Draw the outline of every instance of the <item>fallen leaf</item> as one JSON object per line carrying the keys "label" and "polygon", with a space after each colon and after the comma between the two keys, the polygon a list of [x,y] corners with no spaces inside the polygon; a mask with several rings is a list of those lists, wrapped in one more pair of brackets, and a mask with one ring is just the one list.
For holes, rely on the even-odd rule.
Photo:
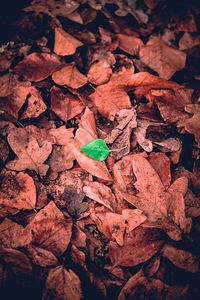
{"label": "fallen leaf", "polygon": [[167,79],[170,79],[175,72],[184,68],[185,67],[186,59],[186,54],[183,52],[174,48],[170,47],[164,42],[160,36],[155,36],[157,37],[151,37],[148,42],[140,51],[140,57],[141,61],[147,65],[158,73],[160,77]]}
{"label": "fallen leaf", "polygon": [[115,266],[121,266],[132,267],[146,261],[158,252],[161,247],[163,243],[161,236],[160,231],[156,229],[144,228],[140,226],[128,234],[125,235],[123,248],[112,241],[109,243],[109,251],[108,253],[112,263]]}
{"label": "fallen leaf", "polygon": [[89,70],[87,75],[88,81],[96,85],[101,85],[107,83],[110,79],[112,74],[112,70],[110,66],[106,64],[103,64],[101,60],[100,62],[97,62],[93,63]]}
{"label": "fallen leaf", "polygon": [[38,265],[42,267],[49,267],[49,266],[53,267],[57,265],[58,265],[58,261],[55,255],[51,252],[45,249],[33,245],[29,245],[26,247],[27,253],[30,258],[34,263],[34,264]]}
{"label": "fallen leaf", "polygon": [[56,206],[52,200],[43,209],[38,212],[34,218],[28,225],[26,228],[30,230],[33,235],[32,244],[36,246],[52,252],[54,255],[58,256],[62,255],[67,248],[71,238],[72,228],[72,221],[70,217],[65,218],[62,212]]}
{"label": "fallen leaf", "polygon": [[65,56],[74,54],[75,53],[77,48],[83,45],[82,42],[81,42],[65,31],[61,28],[55,28],[55,35],[54,52],[58,55]]}
{"label": "fallen leaf", "polygon": [[108,181],[112,181],[112,178],[106,166],[105,162],[97,161],[87,156],[83,153],[80,150],[81,147],[92,140],[97,138],[96,128],[94,116],[92,112],[87,108],[84,113],[80,121],[78,131],[77,129],[74,141],[74,154],[76,158],[77,161],[83,169],[90,173],[94,176],[101,178]]}
{"label": "fallen leaf", "polygon": [[57,71],[53,73],[52,78],[55,83],[62,86],[63,85],[65,85],[71,88],[76,89],[81,87],[87,83],[87,77],[80,73],[75,64],[76,63],[73,63],[69,64],[64,66],[64,67]]}
{"label": "fallen leaf", "polygon": [[42,98],[38,90],[33,86],[31,86],[28,90],[28,91],[30,94],[30,96],[27,101],[27,107],[24,113],[22,114],[21,119],[30,118],[35,118],[37,117],[44,112],[47,108],[47,107]]}
{"label": "fallen leaf", "polygon": [[81,147],[80,151],[86,154],[90,157],[96,160],[101,161],[105,160],[109,154],[110,152],[110,150],[103,139],[95,139],[86,144]]}
{"label": "fallen leaf", "polygon": [[59,117],[65,122],[73,118],[82,112],[85,106],[84,105],[79,99],[79,98],[69,93],[66,94],[62,93],[61,89],[57,88],[59,87],[54,86],[51,90],[51,108],[56,114]]}
{"label": "fallen leaf", "polygon": [[137,37],[129,35],[119,34],[117,36],[119,40],[119,48],[127,53],[131,55],[138,55],[140,48],[144,45],[141,39]]}
{"label": "fallen leaf", "polygon": [[163,153],[158,152],[158,153],[153,152],[149,155],[148,160],[155,170],[159,176],[165,188],[167,188],[170,186],[171,182],[170,162],[170,159]]}
{"label": "fallen leaf", "polygon": [[53,146],[52,154],[50,156],[47,162],[47,163],[52,170],[56,172],[62,172],[73,167],[73,162],[75,159],[75,157],[73,151],[73,139],[70,144],[67,146]]}
{"label": "fallen leaf", "polygon": [[9,153],[9,148],[6,142],[0,137],[0,162],[6,163],[4,162],[7,160]]}
{"label": "fallen leaf", "polygon": [[180,140],[177,138],[170,138],[172,137],[168,138],[160,142],[155,142],[154,140],[154,144],[160,149],[161,149],[162,152],[175,152],[181,150],[182,146]]}
{"label": "fallen leaf", "polygon": [[193,37],[189,32],[185,32],[183,36],[180,38],[179,43],[179,49],[182,50],[187,50],[200,44],[200,36]]}
{"label": "fallen leaf", "polygon": [[0,200],[0,204],[9,207],[10,209],[14,208],[19,209],[26,209],[31,210],[35,208],[36,202],[36,190],[33,179],[27,174],[20,172],[15,176],[11,174],[4,177],[1,184]]}
{"label": "fallen leaf", "polygon": [[62,300],[67,299],[81,300],[82,299],[82,295],[81,284],[79,277],[70,269],[66,270],[63,266],[59,266],[55,268],[54,268],[49,271],[47,279],[46,278],[45,289],[43,294],[43,298],[44,300],[55,298],[53,299],[58,299]]}
{"label": "fallen leaf", "polygon": [[120,292],[119,297],[118,295],[118,300],[122,300],[135,299],[139,300],[148,299],[150,294],[152,299],[159,300],[163,298],[164,299],[173,299],[171,300],[181,299],[186,300],[188,296],[188,285],[184,286],[179,285],[175,285],[171,286],[164,283],[161,280],[152,278],[147,278],[143,275],[141,271],[137,273],[128,280],[125,285]]}
{"label": "fallen leaf", "polygon": [[116,73],[114,73],[108,83],[101,85],[96,88],[94,93],[90,95],[91,99],[94,103],[100,113],[105,117],[112,121],[113,121],[116,114],[122,109],[127,109],[131,108],[131,104],[130,99],[126,91],[136,90],[137,95],[143,95],[147,93],[152,89],[166,88],[176,88],[181,87],[177,84],[166,80],[152,75],[146,72],[140,72],[133,75],[133,68],[129,68]]}
{"label": "fallen leaf", "polygon": [[193,114],[193,116],[187,119],[181,121],[179,125],[180,127],[183,126],[189,133],[193,134],[197,143],[199,148],[200,148],[200,126],[199,122],[200,114],[200,104],[188,104],[190,105],[186,105],[184,109],[185,109],[185,111],[191,114]]}
{"label": "fallen leaf", "polygon": [[173,246],[169,244],[165,244],[161,251],[161,255],[169,260],[178,267],[183,269],[189,272],[195,273],[198,272],[199,268],[199,265],[198,258],[188,251],[182,249],[178,249]]}
{"label": "fallen leaf", "polygon": [[142,120],[138,119],[137,122],[137,126],[134,131],[134,136],[135,134],[138,143],[142,148],[143,149],[147,152],[151,152],[153,149],[153,144],[151,140],[146,137],[147,129],[150,124],[150,122],[145,120]]}
{"label": "fallen leaf", "polygon": [[62,68],[64,65],[57,57],[56,55],[47,53],[32,53],[27,56],[20,62],[18,63],[14,69],[14,70],[18,75],[23,76],[24,79],[36,82],[40,81],[47,78],[55,72]]}
{"label": "fallen leaf", "polygon": [[85,186],[83,187],[83,191],[87,197],[103,205],[111,210],[116,206],[116,201],[111,189],[105,185],[101,183],[97,182],[87,182]]}
{"label": "fallen leaf", "polygon": [[5,218],[3,222],[0,225],[0,242],[2,247],[9,248],[14,248],[23,247],[27,245],[31,242],[32,237],[31,233],[24,229],[24,227],[6,218]]}
{"label": "fallen leaf", "polygon": [[49,157],[52,150],[52,144],[48,141],[43,141],[42,145],[40,145],[39,141],[34,137],[29,134],[24,128],[18,128],[8,135],[8,142],[10,146],[18,158],[8,162],[6,165],[7,168],[14,170],[21,171],[27,169],[34,170],[42,176],[44,176],[48,169],[48,165],[42,163]]}

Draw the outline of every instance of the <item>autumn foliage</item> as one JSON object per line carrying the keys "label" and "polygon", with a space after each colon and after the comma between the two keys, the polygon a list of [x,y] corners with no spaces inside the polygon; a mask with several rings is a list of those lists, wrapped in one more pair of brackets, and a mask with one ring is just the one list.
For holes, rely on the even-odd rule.
{"label": "autumn foliage", "polygon": [[[200,40],[197,18],[200,14],[200,10],[194,4],[184,6],[185,17],[174,14],[164,1],[100,1],[34,1],[25,8],[20,20],[14,21],[18,29],[8,43],[2,43],[0,50],[0,248],[0,285],[3,293],[8,293],[1,299],[11,299],[11,288],[16,289],[19,299],[67,300],[96,299],[120,300],[165,299],[195,299],[199,292],[198,280],[199,272],[200,162],[200,101],[198,87],[200,73],[195,66]],[[97,138],[108,152],[101,160],[96,160],[83,152],[84,146]],[[26,31],[36,29],[37,34],[24,39]],[[169,14],[165,19],[162,14],[169,10]]]}

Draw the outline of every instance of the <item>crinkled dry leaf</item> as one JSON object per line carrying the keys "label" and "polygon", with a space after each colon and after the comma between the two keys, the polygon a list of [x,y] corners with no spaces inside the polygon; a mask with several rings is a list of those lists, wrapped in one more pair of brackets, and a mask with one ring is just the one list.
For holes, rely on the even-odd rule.
{"label": "crinkled dry leaf", "polygon": [[87,197],[103,205],[111,210],[115,209],[116,203],[115,197],[110,188],[103,184],[98,182],[87,182],[85,186],[83,187],[83,191]]}
{"label": "crinkled dry leaf", "polygon": [[27,174],[20,172],[15,176],[11,174],[9,174],[3,178],[2,182],[1,183],[0,200],[0,204],[5,206],[11,209],[15,208],[18,209],[26,209],[31,210],[35,208],[36,202],[36,190],[33,179]]}
{"label": "crinkled dry leaf", "polygon": [[49,166],[53,171],[58,172],[62,172],[73,167],[73,162],[75,159],[75,157],[73,151],[73,138],[68,145],[69,146],[53,146],[53,150],[51,155],[47,162]]}
{"label": "crinkled dry leaf", "polygon": [[180,286],[182,285],[174,286],[176,285],[171,286],[164,283],[158,279],[151,278],[147,278],[143,275],[141,271],[140,271],[130,278],[120,292],[118,299],[119,300],[138,299],[136,300],[150,299],[149,297],[151,294],[151,299],[159,300],[162,299],[170,299],[174,300],[181,299],[185,300],[188,299],[188,286]]}
{"label": "crinkled dry leaf", "polygon": [[65,94],[57,87],[54,86],[51,90],[51,108],[56,114],[58,116],[65,122],[73,118],[82,112],[85,106],[84,105],[79,99],[79,98],[69,93]]}
{"label": "crinkled dry leaf", "polygon": [[33,239],[32,241],[33,245],[40,247],[52,252],[54,255],[58,256],[62,255],[67,248],[71,238],[72,230],[72,221],[70,217],[64,217],[63,213],[56,206],[52,200],[50,203],[37,213],[33,220],[28,224],[27,228],[31,231],[33,235]]}
{"label": "crinkled dry leaf", "polygon": [[80,300],[82,299],[82,295],[81,284],[79,277],[70,269],[65,269],[62,265],[57,267],[50,270],[47,278],[45,286],[45,290],[43,294],[43,299],[46,300],[50,299],[69,300]]}
{"label": "crinkled dry leaf", "polygon": [[117,36],[119,40],[119,48],[127,53],[131,55],[138,55],[140,48],[144,45],[141,39],[137,37],[129,35],[119,34]]}
{"label": "crinkled dry leaf", "polygon": [[7,143],[0,137],[0,162],[6,163],[5,162],[9,154],[9,148]]}
{"label": "crinkled dry leaf", "polygon": [[40,81],[48,77],[60,69],[65,65],[61,62],[56,55],[47,53],[31,53],[31,54],[25,57],[22,61],[18,63],[14,70],[17,74],[28,80],[36,82]]}
{"label": "crinkled dry leaf", "polygon": [[140,51],[140,57],[141,61],[150,67],[157,72],[160,76],[161,77],[166,79],[170,79],[175,72],[184,68],[186,61],[186,54],[183,52],[174,48],[169,47],[162,39],[159,35],[158,37],[151,37],[148,42]]}
{"label": "crinkled dry leaf", "polygon": [[125,235],[123,248],[112,241],[109,243],[109,256],[113,265],[116,266],[123,266],[132,267],[144,262],[150,258],[157,253],[162,246],[163,242],[160,231],[156,229],[144,228],[140,226],[128,234]]}
{"label": "crinkled dry leaf", "polygon": [[157,153],[153,152],[149,155],[148,160],[155,170],[159,176],[165,188],[167,188],[170,186],[171,182],[171,176],[170,165],[170,161],[168,157],[163,153],[159,152]]}
{"label": "crinkled dry leaf", "polygon": [[161,251],[162,256],[168,259],[174,264],[178,267],[184,269],[189,272],[196,273],[194,272],[198,272],[199,268],[199,261],[197,257],[196,257],[191,253],[182,249],[178,249],[173,246],[169,244],[165,244]]}
{"label": "crinkled dry leaf", "polygon": [[193,116],[185,120],[182,120],[179,125],[180,126],[184,126],[184,127],[189,133],[194,134],[194,136],[199,148],[200,148],[200,121],[199,123],[200,117],[200,104],[189,104],[184,108],[186,112],[187,112],[194,115]]}
{"label": "crinkled dry leaf", "polygon": [[35,264],[40,266],[43,267],[49,267],[49,266],[53,267],[57,265],[58,265],[58,261],[55,255],[51,252],[45,249],[33,245],[29,245],[26,247],[27,253],[29,257]]}
{"label": "crinkled dry leaf", "polygon": [[80,148],[84,145],[88,143],[92,140],[97,138],[96,128],[94,116],[92,112],[87,108],[86,109],[79,123],[79,127],[76,133],[74,141],[74,154],[76,158],[76,159],[82,168],[94,176],[95,176],[108,181],[112,181],[112,178],[106,166],[105,162],[99,161],[97,161],[89,157],[80,151]]}
{"label": "crinkled dry leaf", "polygon": [[48,169],[48,165],[42,163],[46,161],[52,151],[52,145],[50,141],[44,140],[40,145],[40,141],[27,132],[26,128],[18,128],[8,135],[8,142],[10,146],[18,158],[8,162],[6,165],[6,167],[13,170],[20,171],[27,169],[33,170],[40,174],[41,176],[45,175]]}
{"label": "crinkled dry leaf", "polygon": [[1,246],[2,246],[6,248],[12,248],[23,247],[31,242],[32,236],[31,232],[27,231],[24,227],[6,218],[5,218],[3,222],[0,225],[0,240]]}
{"label": "crinkled dry leaf", "polygon": [[72,63],[65,66],[61,69],[53,74],[52,77],[53,81],[57,84],[63,86],[61,85],[65,85],[71,88],[76,89],[81,87],[87,83],[87,77],[85,76],[81,73],[79,71],[75,65],[75,63]]}
{"label": "crinkled dry leaf", "polygon": [[61,28],[55,28],[55,35],[54,52],[58,55],[65,56],[74,54],[75,53],[77,48],[83,45],[82,42],[81,42],[68,33],[66,32]]}

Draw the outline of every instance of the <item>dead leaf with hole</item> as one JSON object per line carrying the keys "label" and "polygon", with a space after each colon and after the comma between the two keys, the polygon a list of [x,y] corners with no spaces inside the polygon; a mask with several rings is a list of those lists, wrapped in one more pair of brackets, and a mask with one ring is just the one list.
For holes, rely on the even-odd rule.
{"label": "dead leaf with hole", "polygon": [[32,239],[32,235],[30,231],[28,231],[22,226],[14,222],[9,219],[5,218],[1,224],[0,225],[0,242],[2,247],[9,248],[13,248],[24,247],[30,243]]}
{"label": "dead leaf with hole", "polygon": [[57,116],[61,118],[65,122],[73,118],[82,112],[85,106],[84,105],[79,99],[77,96],[73,95],[70,93],[66,93],[64,94],[58,87],[54,86],[51,90],[51,107],[52,111],[54,111]]}
{"label": "dead leaf with hole", "polygon": [[46,140],[41,145],[38,140],[34,137],[29,134],[24,128],[18,128],[8,135],[8,142],[10,146],[18,158],[8,162],[6,165],[6,167],[13,170],[20,171],[27,169],[33,170],[40,174],[41,176],[45,175],[48,169],[48,165],[42,163],[46,161],[52,151],[52,143]]}
{"label": "dead leaf with hole", "polygon": [[75,53],[77,48],[83,45],[82,42],[81,42],[65,31],[61,28],[55,28],[55,38],[54,47],[54,51],[57,55],[66,56],[71,55]]}
{"label": "dead leaf with hole", "polygon": [[44,112],[47,108],[47,107],[42,98],[38,90],[33,86],[31,86],[28,90],[28,91],[30,95],[28,98],[27,103],[27,107],[25,111],[23,113],[20,119],[31,118],[36,118]]}
{"label": "dead leaf with hole", "polygon": [[87,83],[87,77],[81,73],[80,73],[75,64],[76,63],[72,63],[67,65],[66,65],[61,69],[60,70],[53,73],[52,78],[55,83],[62,86],[65,85],[71,88],[76,89],[80,88],[81,87]]}
{"label": "dead leaf with hole", "polygon": [[92,140],[97,138],[96,126],[94,116],[92,112],[87,107],[79,123],[79,128],[77,129],[74,141],[74,154],[77,161],[83,169],[94,176],[108,181],[112,181],[112,178],[106,166],[105,162],[101,161],[97,161],[89,157],[85,154],[80,151],[80,148],[87,143],[88,143]]}
{"label": "dead leaf with hole", "polygon": [[31,231],[33,236],[32,244],[36,246],[52,252],[54,255],[58,256],[62,255],[67,248],[71,238],[72,230],[72,221],[69,216],[65,217],[61,211],[56,206],[52,200],[43,209],[38,212],[34,218],[28,225],[26,229]]}
{"label": "dead leaf with hole", "polygon": [[58,266],[58,267],[51,269],[48,274],[45,285],[45,289],[43,293],[43,299],[45,300],[55,298],[53,299],[58,299],[62,300],[67,299],[81,300],[82,299],[82,295],[81,284],[79,277],[70,269],[66,269],[62,266]]}
{"label": "dead leaf with hole", "polygon": [[1,77],[0,78],[0,110],[2,110],[18,119],[18,113],[21,108],[25,102],[26,99],[30,92],[29,90],[30,86],[30,82],[23,82],[16,80],[13,76],[9,74],[6,74]]}
{"label": "dead leaf with hole", "polygon": [[10,209],[16,208],[14,209],[30,210],[34,209],[36,204],[36,190],[33,179],[27,174],[21,172],[16,175],[10,174],[4,177],[1,183],[0,200],[0,204],[7,207]]}
{"label": "dead leaf with hole", "polygon": [[180,70],[184,68],[185,67],[186,59],[186,54],[183,52],[174,48],[170,47],[164,42],[160,36],[155,36],[157,37],[151,37],[147,43],[140,51],[140,57],[141,61],[154,70],[158,73],[160,77],[167,79],[170,79],[175,72]]}
{"label": "dead leaf with hole", "polygon": [[112,263],[115,266],[121,266],[132,267],[144,262],[149,259],[159,251],[163,243],[162,237],[160,231],[156,229],[144,228],[140,226],[129,233],[125,235],[123,248],[112,241],[109,243],[109,251],[108,253]]}
{"label": "dead leaf with hole", "polygon": [[24,79],[36,82],[40,81],[47,78],[55,72],[62,68],[65,64],[61,62],[56,55],[47,53],[36,53],[34,52],[25,57],[22,61],[18,63],[14,69],[14,70],[18,75],[23,76]]}

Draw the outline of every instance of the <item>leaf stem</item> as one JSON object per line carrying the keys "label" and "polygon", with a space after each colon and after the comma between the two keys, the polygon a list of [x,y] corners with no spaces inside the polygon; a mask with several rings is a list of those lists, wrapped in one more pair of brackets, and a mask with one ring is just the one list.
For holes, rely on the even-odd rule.
{"label": "leaf stem", "polygon": [[110,150],[110,152],[119,151],[124,149],[128,147],[126,146],[125,146],[121,148],[118,148]]}

